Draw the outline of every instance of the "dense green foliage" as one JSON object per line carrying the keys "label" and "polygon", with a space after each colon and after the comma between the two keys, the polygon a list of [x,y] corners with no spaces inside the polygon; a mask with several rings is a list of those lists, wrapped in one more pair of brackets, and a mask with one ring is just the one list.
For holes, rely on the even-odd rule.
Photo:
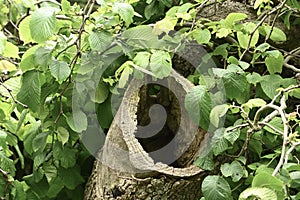
{"label": "dense green foliage", "polygon": [[[213,2],[200,0],[192,2],[184,2],[149,0],[145,1],[127,0],[89,0],[84,4],[71,3],[66,0],[57,1],[15,0],[0,0],[0,73],[0,199],[82,199],[84,186],[92,166],[92,156],[83,144],[84,131],[95,128],[88,125],[95,109],[102,129],[107,131],[113,117],[110,102],[111,96],[124,88],[132,76],[139,78],[148,73],[158,79],[167,77],[171,70],[173,56],[191,42],[196,42],[209,52],[200,58],[201,64],[188,78],[196,85],[186,97],[185,105],[192,118],[211,133],[211,137],[204,151],[195,163],[200,167],[211,172],[199,187],[206,200],[227,199],[300,199],[300,125],[300,90],[295,76],[300,70],[296,65],[300,54],[299,45],[291,49],[279,46],[286,43],[288,37],[284,31],[274,25],[276,20],[287,30],[299,26],[300,3],[295,0],[290,0],[274,3],[270,0],[256,0],[252,8],[257,15],[257,19],[251,19],[247,14],[236,11],[217,21],[199,17],[202,10]],[[87,94],[74,97],[74,91],[78,94]],[[221,0],[212,3],[223,4]],[[217,62],[211,64],[212,59]]]}

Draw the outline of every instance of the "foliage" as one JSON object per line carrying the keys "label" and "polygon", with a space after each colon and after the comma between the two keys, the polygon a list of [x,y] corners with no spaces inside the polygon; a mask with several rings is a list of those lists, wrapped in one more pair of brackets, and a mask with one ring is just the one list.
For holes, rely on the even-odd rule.
{"label": "foliage", "polygon": [[[91,169],[91,156],[82,142],[87,130],[95,128],[87,126],[95,108],[97,111],[98,119],[102,129],[107,130],[113,117],[110,102],[113,94],[122,90],[132,76],[140,78],[147,74],[159,79],[168,76],[172,68],[172,61],[174,54],[190,42],[197,42],[209,51],[196,71],[188,77],[196,85],[185,98],[185,106],[193,119],[212,134],[206,149],[194,163],[212,173],[204,179],[201,188],[205,199],[300,199],[299,171],[300,119],[299,106],[300,90],[294,75],[300,71],[291,61],[299,55],[299,46],[295,49],[287,49],[277,48],[288,39],[285,32],[275,25],[275,21],[282,20],[288,30],[299,23],[300,3],[295,0],[282,1],[276,4],[269,0],[256,0],[253,7],[258,13],[257,19],[251,19],[244,13],[231,13],[226,18],[216,21],[198,17],[202,10],[212,3],[206,0],[187,2],[149,0],[145,1],[128,0],[124,1],[89,0],[83,5],[63,0],[59,3],[55,1],[40,1],[30,0],[10,1],[0,0],[1,5],[0,20],[0,69],[1,73],[0,88],[0,199],[82,199],[84,186]],[[209,59],[218,60],[217,65],[205,71]],[[87,95],[78,96],[74,99],[74,92]],[[270,24],[267,19],[271,16],[275,19]],[[213,1],[221,5],[223,1]]]}

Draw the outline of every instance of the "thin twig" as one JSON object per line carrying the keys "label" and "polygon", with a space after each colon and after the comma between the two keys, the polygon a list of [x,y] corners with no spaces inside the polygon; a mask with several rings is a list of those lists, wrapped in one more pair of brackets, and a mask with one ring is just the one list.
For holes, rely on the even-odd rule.
{"label": "thin twig", "polygon": [[4,190],[4,195],[5,197],[7,192],[9,185],[11,185],[12,184],[10,180],[9,179],[9,172],[7,172],[3,170],[0,168],[0,172],[3,176],[5,180],[6,184]]}
{"label": "thin twig", "polygon": [[287,151],[285,157],[285,162],[283,163],[287,164],[288,162],[289,156],[294,149],[298,146],[300,145],[300,142],[297,142],[293,144]]}
{"label": "thin twig", "polygon": [[20,105],[24,108],[28,108],[29,107],[16,99],[14,97],[12,94],[10,89],[5,85],[4,84],[2,80],[2,77],[0,80],[0,85],[5,88],[5,89],[9,94],[12,99],[15,103]]}
{"label": "thin twig", "polygon": [[259,122],[258,125],[260,125],[262,127],[266,126],[273,130],[274,131],[282,135],[283,135],[283,132],[279,130],[273,126],[268,123],[263,122]]}
{"label": "thin twig", "polygon": [[249,124],[247,123],[243,124],[240,124],[233,127],[231,127],[227,128],[227,132],[230,132],[235,130],[236,129],[244,128],[245,127],[249,126]]}
{"label": "thin twig", "polygon": [[78,59],[81,55],[81,45],[82,35],[84,31],[86,21],[88,20],[93,9],[94,3],[95,5],[95,0],[89,0],[86,4],[83,10],[82,21],[82,22],[79,29],[78,36],[74,43],[68,46],[62,51],[58,53],[57,57],[69,48],[75,45],[77,49],[77,51],[73,58],[72,59],[69,64],[70,69],[71,67],[71,72],[69,77],[68,78],[68,82],[62,90],[59,95],[60,109],[60,111],[54,122],[54,125],[58,125],[57,124],[62,115],[64,114],[63,109],[62,97],[65,92],[71,83],[72,81],[72,74],[74,67],[77,62]]}
{"label": "thin twig", "polygon": [[282,3],[275,7],[270,11],[262,15],[262,19],[258,22],[256,26],[252,31],[250,34],[249,40],[247,46],[247,48],[243,51],[242,55],[241,55],[239,60],[241,61],[247,52],[249,51],[252,39],[255,33],[258,29],[264,22],[267,18],[275,12],[276,12],[282,8],[286,4],[287,0],[284,0]]}
{"label": "thin twig", "polygon": [[290,54],[290,55],[286,57],[284,61],[283,66],[285,66],[285,67],[290,69],[297,73],[300,73],[300,69],[295,67],[295,66],[288,63],[293,56],[296,55],[300,55],[300,47],[298,47],[295,52]]}

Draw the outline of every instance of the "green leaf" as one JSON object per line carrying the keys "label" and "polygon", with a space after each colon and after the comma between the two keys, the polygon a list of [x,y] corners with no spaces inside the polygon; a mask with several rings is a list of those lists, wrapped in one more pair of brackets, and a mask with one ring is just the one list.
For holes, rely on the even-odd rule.
{"label": "green leaf", "polygon": [[66,128],[62,127],[58,127],[57,130],[57,134],[58,140],[62,142],[63,145],[67,143],[69,139],[69,132]]}
{"label": "green leaf", "polygon": [[113,7],[113,12],[118,13],[123,21],[125,22],[126,27],[128,27],[133,21],[134,14],[134,10],[132,6],[130,4],[126,3],[120,3],[116,2],[118,3],[114,3],[112,7]]}
{"label": "green leaf", "polygon": [[253,198],[257,199],[266,200],[276,200],[278,199],[276,194],[277,193],[272,190],[268,188],[260,187],[253,187],[245,190],[240,194],[239,199],[240,200],[248,200],[249,198],[253,199]]}
{"label": "green leaf", "polygon": [[216,35],[218,38],[224,38],[228,36],[231,32],[231,29],[225,28],[221,28],[217,30]]}
{"label": "green leaf", "polygon": [[28,112],[28,109],[24,109],[21,113],[21,115],[20,115],[18,123],[16,128],[16,132],[18,132],[22,125]]}
{"label": "green leaf", "polygon": [[293,12],[294,11],[288,11],[283,17],[284,23],[288,30],[290,30],[290,17]]}
{"label": "green leaf", "polygon": [[22,85],[20,91],[17,96],[17,99],[21,102],[28,106],[30,110],[31,110],[34,112],[39,112],[40,107],[41,91],[40,75],[39,72],[35,71],[29,71],[25,73],[24,72],[22,79]]}
{"label": "green leaf", "polygon": [[37,45],[35,46],[34,46],[30,48],[23,54],[20,65],[21,70],[24,72],[34,69],[35,69],[34,55],[36,51],[36,50],[41,46]]}
{"label": "green leaf", "polygon": [[205,44],[209,43],[209,42],[211,38],[211,34],[209,30],[207,29],[201,30],[203,29],[197,29],[193,31],[192,34],[193,38],[196,39],[196,40],[198,44]]}
{"label": "green leaf", "polygon": [[153,50],[150,60],[150,68],[152,72],[156,75],[156,77],[160,79],[165,77],[169,76],[170,73],[172,69],[172,62],[170,54],[164,51],[160,50]]}
{"label": "green leaf", "polygon": [[97,115],[99,120],[100,126],[104,129],[109,128],[113,119],[111,100],[111,99],[109,96],[108,99],[103,103],[99,105],[97,111],[98,115]]}
{"label": "green leaf", "polygon": [[261,44],[257,47],[256,48],[255,50],[257,51],[264,52],[271,47],[270,46],[268,43],[263,43]]}
{"label": "green leaf", "polygon": [[242,103],[242,107],[247,107],[251,109],[254,107],[261,107],[267,104],[266,103],[263,99],[257,98],[253,98],[255,99],[250,99],[247,103],[243,104]]}
{"label": "green leaf", "polygon": [[0,33],[0,54],[3,54],[3,52],[5,49],[6,44],[7,40],[7,38],[1,30]]}
{"label": "green leaf", "polygon": [[228,53],[227,49],[228,45],[228,43],[227,43],[217,46],[213,52],[213,55],[218,56],[216,55],[220,55],[224,58],[227,59]]}
{"label": "green leaf", "polygon": [[19,58],[19,50],[18,46],[15,45],[10,42],[6,42],[5,48],[3,52],[3,56],[5,57],[18,58]]}
{"label": "green leaf", "polygon": [[214,155],[218,155],[227,150],[228,148],[228,143],[224,136],[225,132],[225,128],[220,128],[215,131],[213,136],[211,140],[211,144],[213,151]]}
{"label": "green leaf", "polygon": [[75,110],[72,115],[67,117],[67,122],[71,129],[76,132],[80,132],[79,133],[87,129],[88,122],[87,121],[87,117],[85,113],[80,110]]}
{"label": "green leaf", "polygon": [[[43,177],[44,175],[44,171],[40,168],[39,168],[45,161],[46,156],[45,152],[36,152],[36,154],[34,154],[34,160],[33,158],[34,163],[33,165],[35,170],[37,169],[39,170],[34,172],[34,173],[37,172],[35,175],[36,175],[36,182],[40,181]],[[43,150],[42,147],[41,149]]]}
{"label": "green leaf", "polygon": [[202,128],[207,129],[208,129],[210,122],[210,118],[209,118],[212,107],[212,101],[209,93],[206,86],[200,85],[192,88],[188,93],[185,98],[185,106],[192,120],[199,124]]}
{"label": "green leaf", "polygon": [[280,29],[276,27],[273,27],[273,30],[271,35],[270,38],[272,40],[275,42],[285,42],[287,39],[286,34]]}
{"label": "green leaf", "polygon": [[6,183],[7,185],[5,178],[2,176],[0,176],[0,197],[4,196],[5,192],[6,193],[5,189],[6,187]]}
{"label": "green leaf", "polygon": [[61,162],[61,166],[65,168],[73,167],[76,163],[76,156],[77,150],[73,148],[72,149],[65,146],[63,148],[58,142],[54,144],[53,155],[55,159],[60,161]]}
{"label": "green leaf", "polygon": [[145,8],[144,14],[147,20],[151,18],[152,16],[157,14],[160,13],[164,12],[164,8],[166,8],[160,4],[159,1],[151,1],[150,5],[147,5]]}
{"label": "green leaf", "polygon": [[262,3],[266,2],[266,0],[255,0],[253,8],[256,10]]}
{"label": "green leaf", "polygon": [[17,181],[19,180],[14,180],[13,183],[12,195],[14,196],[14,199],[22,200],[26,200],[27,199],[26,197],[25,188],[23,186],[22,182]]}
{"label": "green leaf", "polygon": [[153,31],[156,35],[160,35],[160,34],[164,33],[168,34],[170,31],[174,30],[174,26],[175,27],[177,23],[177,19],[169,18],[167,17],[155,23],[153,30]]}
{"label": "green leaf", "polygon": [[77,166],[76,166],[72,168],[59,168],[59,169],[58,173],[62,180],[66,188],[71,189],[69,190],[74,190],[78,185],[84,182],[84,180],[82,176],[81,176],[79,172],[80,172],[80,168]]}
{"label": "green leaf", "polygon": [[248,62],[240,61],[238,62],[239,66],[241,66],[242,69],[245,70],[249,68],[250,66],[250,64]]}
{"label": "green leaf", "polygon": [[35,66],[39,66],[39,65],[43,67],[44,71],[47,71],[47,68],[45,68],[49,66],[52,61],[52,50],[48,48],[40,46],[39,49],[38,47],[34,54],[34,62]]}
{"label": "green leaf", "polygon": [[39,122],[34,122],[36,123],[31,124],[30,128],[27,132],[27,134],[24,139],[24,148],[27,153],[31,155],[33,153],[33,149],[32,146],[33,140],[36,136],[38,133],[41,123]]}
{"label": "green leaf", "polygon": [[7,133],[1,130],[0,131],[0,147],[5,148],[7,146],[6,141]]}
{"label": "green leaf", "polygon": [[23,44],[27,44],[31,42],[35,42],[34,41],[32,38],[30,31],[30,24],[31,16],[27,16],[27,17],[23,19],[19,25],[19,31],[20,39],[25,43]]}
{"label": "green leaf", "polygon": [[239,138],[240,134],[240,129],[235,129],[232,131],[228,131],[228,129],[226,129],[224,134],[224,138],[228,140],[231,144],[235,144],[233,143]]}
{"label": "green leaf", "polygon": [[229,185],[225,179],[219,176],[213,175],[215,176],[208,176],[203,180],[202,187],[203,197],[204,195],[205,199],[212,200],[228,200],[232,199],[230,186]]}
{"label": "green leaf", "polygon": [[98,87],[97,86],[96,91],[94,97],[91,98],[94,102],[99,103],[103,103],[107,98],[109,94],[109,92],[108,88],[106,84],[102,82],[99,82]]}
{"label": "green leaf", "polygon": [[261,75],[255,72],[251,73],[253,74],[248,74],[246,77],[247,81],[252,84],[255,85],[261,81],[262,79]]}
{"label": "green leaf", "polygon": [[244,169],[241,164],[237,161],[233,161],[231,164],[227,163],[223,164],[221,167],[221,171],[224,176],[227,177],[231,176],[232,177],[232,181],[235,182],[239,181],[243,176],[244,174]]}
{"label": "green leaf", "polygon": [[[263,26],[259,28],[260,33],[267,36],[270,35],[270,37],[271,40],[275,42],[285,42],[287,39],[286,34],[280,29],[276,27],[273,27],[273,30],[271,26],[266,26],[268,25],[264,26]],[[271,36],[270,34],[271,30],[272,30]]]}
{"label": "green leaf", "polygon": [[10,72],[11,71],[15,71],[17,69],[15,65],[12,63],[6,60],[1,60],[0,63],[0,73],[2,73],[2,71],[6,71]]}
{"label": "green leaf", "polygon": [[61,178],[61,177],[58,176],[54,178],[49,185],[49,190],[47,192],[47,196],[50,198],[57,198],[58,195],[60,191],[64,188],[64,184]]}
{"label": "green leaf", "polygon": [[[269,56],[266,57],[265,62],[268,70],[270,74],[279,73],[283,72],[282,71],[284,60],[284,58],[282,54],[277,50],[273,50],[275,51],[269,51]],[[276,51],[275,56],[274,55],[272,52],[273,52]]]}
{"label": "green leaf", "polygon": [[53,179],[55,179],[57,176],[57,170],[56,166],[52,165],[48,163],[47,163],[43,165],[43,169],[47,180],[49,184]]}
{"label": "green leaf", "polygon": [[127,44],[137,45],[142,47],[147,48],[154,46],[155,43],[157,43],[158,39],[156,35],[154,34],[153,30],[150,26],[144,25],[139,25],[141,26],[137,26],[124,31],[122,35],[122,36],[126,41]]}
{"label": "green leaf", "polygon": [[[256,27],[257,26],[253,23],[251,22],[244,25],[244,28],[247,33],[240,31],[237,32],[237,36],[239,43],[242,48],[247,49],[249,42],[250,38],[250,34]],[[251,40],[250,45],[249,47],[253,47],[257,44],[259,37],[259,32],[260,31],[256,30],[253,35]]]}
{"label": "green leaf", "polygon": [[212,153],[209,153],[211,154],[204,156],[200,156],[199,159],[198,157],[194,163],[196,165],[200,168],[206,170],[213,170],[215,166],[215,162],[214,164]]}
{"label": "green leaf", "polygon": [[231,166],[229,163],[226,163],[220,166],[222,167],[220,168],[221,172],[224,177],[228,177],[232,175],[232,171]]}
{"label": "green leaf", "polygon": [[88,38],[91,49],[94,50],[102,52],[104,52],[107,48],[112,42],[113,38],[111,34],[112,33],[110,33],[106,31],[102,31],[98,32],[92,32]]}
{"label": "green leaf", "polygon": [[[224,85],[226,93],[226,96],[230,99],[235,99],[239,102],[237,103],[242,103],[249,98],[250,86],[244,74],[240,74],[232,72],[228,72],[224,74],[222,78]],[[240,95],[243,94],[242,96]]]}
{"label": "green leaf", "polygon": [[133,69],[130,67],[125,67],[123,70],[119,79],[119,83],[118,87],[123,88],[124,88],[127,82],[128,82],[129,76],[133,73]]}
{"label": "green leaf", "polygon": [[5,81],[5,85],[10,91],[10,93],[3,87],[1,85],[0,90],[1,95],[7,97],[11,98],[11,93],[14,96],[16,96],[20,90],[21,86],[21,77],[19,76],[14,76],[16,77],[12,77]]}
{"label": "green leaf", "polygon": [[[284,79],[280,76],[276,74],[272,74],[272,75],[264,75],[260,83],[262,89],[265,94],[271,99],[278,93],[277,89],[283,87],[287,87],[296,83],[294,79],[286,78]],[[271,83],[273,84],[270,84]]]}
{"label": "green leaf", "polygon": [[60,84],[66,80],[69,76],[71,74],[71,70],[67,63],[62,61],[53,60],[49,67],[50,69],[51,74]]}
{"label": "green leaf", "polygon": [[39,43],[45,42],[47,40],[55,33],[56,23],[56,18],[55,11],[53,8],[49,7],[41,7],[32,13],[30,20],[29,26],[31,35],[34,40],[35,41]]}
{"label": "green leaf", "polygon": [[221,104],[223,105],[218,105],[213,108],[210,113],[210,122],[216,127],[220,126],[219,125],[219,119],[225,115],[228,110],[229,106],[226,104]]}
{"label": "green leaf", "polygon": [[0,152],[0,168],[5,171],[5,172],[10,173],[11,176],[15,176],[15,172],[16,170],[13,160],[9,159],[4,153],[1,149]]}
{"label": "green leaf", "polygon": [[[148,52],[144,52],[145,51],[141,52],[138,52],[134,58],[133,61],[136,65],[144,69],[147,69],[149,67],[150,59],[151,54]],[[134,69],[134,75],[136,78],[143,77],[143,73],[140,70]]]}
{"label": "green leaf", "polygon": [[225,25],[231,27],[233,25],[234,25],[235,22],[243,20],[247,18],[247,15],[243,13],[230,13],[225,19]]}
{"label": "green leaf", "polygon": [[61,3],[62,10],[65,14],[69,14],[71,10],[71,5],[69,1],[67,0],[62,0]]}
{"label": "green leaf", "polygon": [[271,175],[271,174],[265,172],[261,172],[261,173],[256,174],[252,182],[252,187],[264,187],[269,188],[276,191],[278,193],[279,193],[283,192],[283,188],[284,184],[280,179],[276,177]]}
{"label": "green leaf", "polygon": [[39,134],[33,139],[32,146],[34,152],[39,151],[37,150],[43,151],[46,146],[47,142],[48,132],[44,132]]}

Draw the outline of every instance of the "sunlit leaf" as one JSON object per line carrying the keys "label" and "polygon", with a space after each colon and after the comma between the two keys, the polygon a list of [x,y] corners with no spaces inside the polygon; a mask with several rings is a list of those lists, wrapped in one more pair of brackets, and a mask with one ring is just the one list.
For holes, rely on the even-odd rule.
{"label": "sunlit leaf", "polygon": [[225,24],[230,27],[231,26],[236,22],[239,21],[243,20],[247,18],[247,15],[243,13],[230,13],[225,19]]}
{"label": "sunlit leaf", "polygon": [[170,73],[172,69],[172,63],[171,59],[170,54],[164,51],[159,50],[155,50],[152,54],[150,60],[150,67],[151,71],[155,74],[157,78],[162,78],[167,77]]}
{"label": "sunlit leaf", "polygon": [[210,41],[211,37],[211,34],[209,30],[207,29],[201,30],[203,29],[197,29],[193,31],[192,34],[193,38],[196,39],[197,43],[200,44],[206,44]]}
{"label": "sunlit leaf", "polygon": [[20,38],[24,43],[25,44],[32,42],[34,42],[34,41],[31,35],[30,30],[30,24],[31,16],[27,16],[27,17],[23,19],[19,25],[19,32]]}
{"label": "sunlit leaf", "polygon": [[38,112],[40,108],[41,89],[40,76],[39,72],[35,71],[27,71],[29,72],[24,73],[22,79],[22,85],[20,91],[17,96],[18,100],[26,105],[34,112]]}
{"label": "sunlit leaf", "polygon": [[220,118],[224,116],[226,113],[229,107],[227,104],[221,104],[223,105],[218,105],[213,108],[210,113],[210,122],[216,127],[220,126],[219,125],[219,122]]}
{"label": "sunlit leaf", "polygon": [[185,98],[185,106],[192,120],[199,124],[202,128],[206,129],[209,127],[210,121],[209,117],[210,115],[212,105],[212,101],[209,93],[206,86],[200,86],[200,85],[192,88],[188,93]]}
{"label": "sunlit leaf", "polygon": [[94,50],[102,52],[106,50],[108,46],[112,43],[112,39],[113,39],[111,34],[110,33],[105,31],[100,31],[102,32],[92,32],[89,37],[89,42],[92,50]]}
{"label": "sunlit leaf", "polygon": [[60,83],[61,83],[66,80],[69,76],[71,72],[71,70],[67,63],[62,61],[53,60],[49,67],[50,69],[51,75]]}
{"label": "sunlit leaf", "polygon": [[240,200],[246,200],[250,198],[254,198],[264,200],[276,200],[278,199],[276,194],[277,193],[272,190],[268,188],[260,187],[253,187],[245,190],[240,194],[239,199]]}
{"label": "sunlit leaf", "polygon": [[220,176],[213,175],[213,176],[210,175],[205,178],[202,183],[202,187],[203,197],[204,195],[205,199],[212,200],[228,200],[232,199],[230,186],[226,180]]}
{"label": "sunlit leaf", "polygon": [[133,21],[134,14],[134,10],[132,6],[130,4],[126,3],[121,3],[115,2],[113,6],[113,10],[114,12],[119,14],[122,20],[124,20],[126,26],[128,27]]}
{"label": "sunlit leaf", "polygon": [[35,41],[40,43],[44,42],[50,38],[55,32],[56,24],[56,19],[55,10],[50,7],[42,7],[33,12],[33,13],[30,19],[29,28],[30,26],[30,32],[32,37]]}
{"label": "sunlit leaf", "polygon": [[58,132],[57,136],[59,141],[61,141],[63,145],[68,142],[69,138],[69,132],[66,128],[62,127],[58,127],[57,130],[57,134]]}
{"label": "sunlit leaf", "polygon": [[18,46],[17,46],[10,42],[6,42],[5,48],[3,52],[3,56],[8,57],[15,58],[19,58],[19,50]]}

